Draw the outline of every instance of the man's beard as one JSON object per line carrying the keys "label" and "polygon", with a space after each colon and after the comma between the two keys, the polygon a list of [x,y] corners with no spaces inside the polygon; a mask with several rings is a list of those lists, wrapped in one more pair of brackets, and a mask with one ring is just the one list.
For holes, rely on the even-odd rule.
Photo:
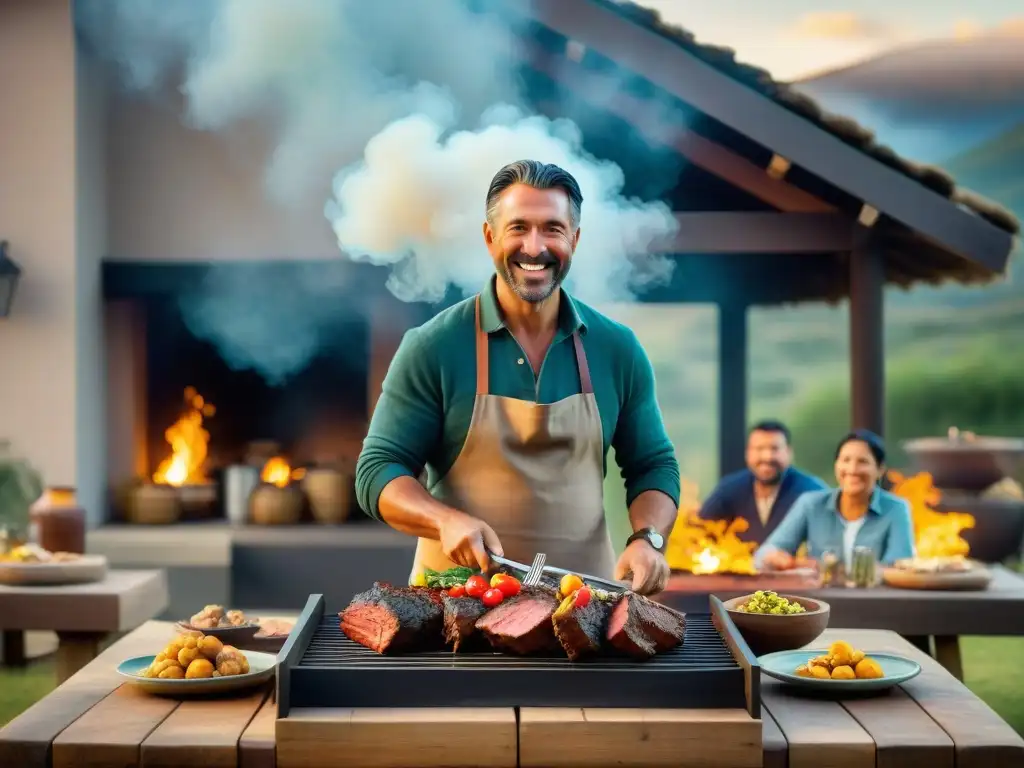
{"label": "man's beard", "polygon": [[[526,257],[518,253],[505,258],[500,272],[504,280],[518,297],[529,303],[540,303],[549,298],[562,283],[571,265],[571,257],[563,263],[546,251],[535,257]],[[513,265],[517,263],[532,265],[543,265],[547,268],[541,273],[546,277],[546,281],[530,281],[521,269]]]}
{"label": "man's beard", "polygon": [[780,484],[784,473],[784,471],[782,467],[778,465],[773,465],[770,467],[773,472],[771,476],[763,480],[758,479],[763,485],[771,487]]}

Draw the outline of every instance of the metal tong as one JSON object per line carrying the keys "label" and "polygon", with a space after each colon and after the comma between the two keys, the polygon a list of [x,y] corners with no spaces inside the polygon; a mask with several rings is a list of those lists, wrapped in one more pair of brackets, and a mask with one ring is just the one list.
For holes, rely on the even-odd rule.
{"label": "metal tong", "polygon": [[547,573],[560,577],[571,574],[577,576],[586,584],[598,587],[607,591],[622,592],[629,589],[628,585],[594,576],[570,571],[552,566],[546,564],[546,555],[540,552],[536,555],[532,564],[528,565],[499,556],[488,550],[488,555],[493,562],[506,567],[513,568],[526,574],[520,582],[526,585],[534,586],[539,583],[542,576]]}

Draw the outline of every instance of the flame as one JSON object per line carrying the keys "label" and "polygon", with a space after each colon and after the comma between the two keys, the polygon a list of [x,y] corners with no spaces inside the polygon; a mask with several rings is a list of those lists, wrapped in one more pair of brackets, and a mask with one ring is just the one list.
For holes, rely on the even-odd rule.
{"label": "flame", "polygon": [[207,455],[210,434],[203,428],[203,420],[213,416],[215,412],[214,406],[203,399],[193,387],[187,387],[184,391],[185,410],[178,420],[165,431],[165,439],[171,447],[172,455],[162,461],[153,476],[153,483],[178,486],[188,483],[200,483],[206,480],[203,468]]}
{"label": "flame", "polygon": [[261,478],[262,482],[274,485],[281,488],[286,487],[292,480],[300,480],[305,474],[305,470],[300,468],[293,470],[287,460],[281,456],[274,456],[265,463],[261,473]]}
{"label": "flame", "polygon": [[914,525],[916,550],[918,558],[964,558],[970,553],[969,543],[960,535],[961,531],[975,527],[975,518],[971,514],[957,511],[941,512],[935,509],[942,499],[941,491],[935,487],[931,474],[924,471],[908,478],[897,471],[888,471],[888,478],[894,484],[890,492],[907,500],[910,506]]}
{"label": "flame", "polygon": [[730,573],[735,574],[757,574],[752,557],[757,543],[742,541],[738,536],[749,528],[749,524],[746,520],[739,518],[731,522],[701,520],[698,515],[700,504],[696,484],[684,479],[679,515],[668,541],[666,556],[671,568],[698,574]]}

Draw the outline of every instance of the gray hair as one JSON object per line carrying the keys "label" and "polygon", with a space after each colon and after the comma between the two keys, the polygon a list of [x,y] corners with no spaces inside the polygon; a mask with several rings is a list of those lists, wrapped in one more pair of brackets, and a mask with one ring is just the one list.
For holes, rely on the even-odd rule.
{"label": "gray hair", "polygon": [[557,165],[544,163],[534,160],[520,160],[508,164],[499,170],[492,179],[486,196],[486,220],[493,225],[497,206],[503,192],[512,185],[519,183],[538,189],[561,189],[569,197],[571,222],[573,227],[578,227],[580,221],[583,198],[580,188],[575,178],[568,172]]}

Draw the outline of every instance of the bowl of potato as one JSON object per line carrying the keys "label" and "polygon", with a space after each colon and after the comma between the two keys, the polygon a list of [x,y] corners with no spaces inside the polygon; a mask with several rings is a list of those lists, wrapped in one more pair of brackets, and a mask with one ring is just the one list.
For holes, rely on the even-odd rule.
{"label": "bowl of potato", "polygon": [[219,638],[196,631],[186,631],[177,635],[156,655],[130,658],[119,664],[117,672],[150,693],[173,695],[190,695],[236,691],[250,688],[265,682],[273,677],[276,665],[276,655],[251,651],[243,652],[233,646],[224,644]]}
{"label": "bowl of potato", "polygon": [[779,652],[765,655],[758,660],[764,673],[790,685],[818,691],[831,692],[882,691],[911,679],[921,672],[921,665],[911,659],[888,653],[866,652],[845,641],[834,641],[827,649],[809,649]]}

